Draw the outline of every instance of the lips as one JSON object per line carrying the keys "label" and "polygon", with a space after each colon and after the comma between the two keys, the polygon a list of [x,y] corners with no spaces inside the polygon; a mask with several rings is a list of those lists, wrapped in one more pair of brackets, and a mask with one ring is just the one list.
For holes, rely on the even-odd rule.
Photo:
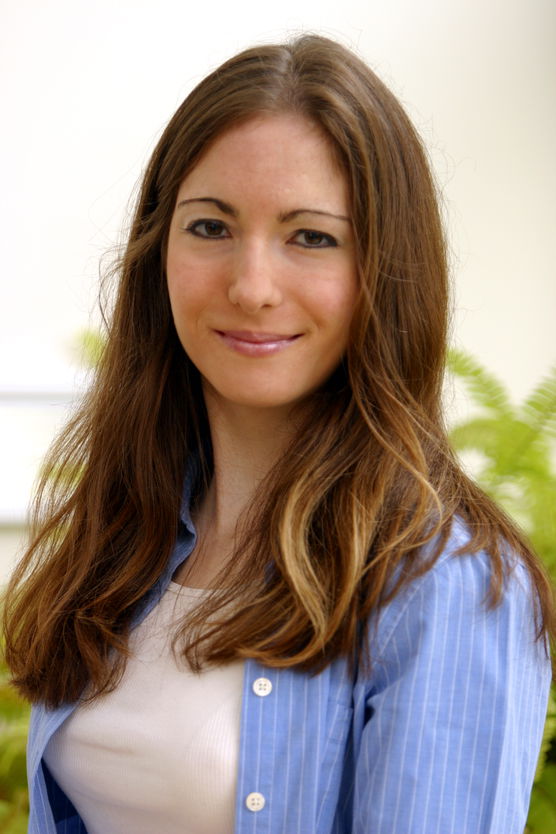
{"label": "lips", "polygon": [[235,331],[227,330],[225,331],[216,331],[219,333],[226,336],[243,341],[258,344],[271,342],[275,342],[297,338],[297,334],[292,336],[281,334],[261,332],[245,331]]}
{"label": "lips", "polygon": [[271,355],[285,349],[292,344],[299,338],[301,334],[290,335],[259,331],[227,330],[214,330],[217,335],[228,347],[237,352],[247,356],[251,356],[255,357]]}

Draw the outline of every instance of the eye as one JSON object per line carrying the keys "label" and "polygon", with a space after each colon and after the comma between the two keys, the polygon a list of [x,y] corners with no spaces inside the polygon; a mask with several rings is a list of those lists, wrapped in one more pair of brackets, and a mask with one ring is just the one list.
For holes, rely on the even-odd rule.
{"label": "eye", "polygon": [[200,219],[191,223],[186,227],[185,231],[195,236],[207,239],[224,239],[230,236],[225,224],[216,220],[204,219]]}
{"label": "eye", "polygon": [[331,247],[336,247],[338,244],[335,238],[331,235],[316,230],[302,229],[297,231],[290,241],[305,248],[310,248],[317,249]]}

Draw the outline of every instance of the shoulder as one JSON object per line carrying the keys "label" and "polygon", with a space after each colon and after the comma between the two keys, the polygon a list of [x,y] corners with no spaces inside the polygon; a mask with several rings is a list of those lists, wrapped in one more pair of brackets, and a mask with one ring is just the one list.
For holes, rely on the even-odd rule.
{"label": "shoulder", "polygon": [[506,553],[507,569],[500,604],[489,607],[487,597],[491,576],[491,560],[487,552],[465,552],[468,533],[462,525],[454,524],[449,540],[436,562],[422,575],[406,585],[395,598],[385,605],[369,629],[369,662],[361,666],[354,692],[359,719],[357,740],[356,807],[361,831],[404,832],[454,831],[477,834],[523,831],[544,722],[550,677],[550,662],[544,641],[535,639],[534,596],[527,569],[515,554]]}
{"label": "shoulder", "polygon": [[395,658],[397,664],[404,657],[444,664],[449,667],[468,662],[473,657],[491,658],[493,663],[508,663],[513,656],[547,668],[548,657],[544,641],[535,640],[535,615],[536,597],[527,568],[515,553],[504,553],[505,573],[500,602],[494,606],[489,605],[489,591],[492,574],[491,556],[486,551],[466,552],[465,547],[470,537],[465,525],[456,520],[441,554],[426,572],[409,583],[379,612],[369,632],[372,660],[378,660],[377,670]]}

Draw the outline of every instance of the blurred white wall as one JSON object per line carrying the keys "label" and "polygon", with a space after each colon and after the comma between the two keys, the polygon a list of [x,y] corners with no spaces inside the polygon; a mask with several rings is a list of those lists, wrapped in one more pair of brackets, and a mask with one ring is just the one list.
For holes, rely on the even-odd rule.
{"label": "blurred white wall", "polygon": [[[555,315],[556,141],[556,5],[553,0],[374,0],[285,0],[268,6],[254,0],[202,3],[171,0],[3,0],[0,36],[0,76],[3,128],[0,135],[1,198],[0,399],[0,524],[21,524],[35,471],[54,430],[62,422],[72,390],[79,385],[75,346],[78,332],[93,322],[99,257],[116,243],[128,200],[149,153],[168,118],[193,85],[225,58],[253,42],[280,40],[301,31],[318,31],[355,48],[397,93],[426,140],[444,196],[452,248],[455,291],[454,341],[470,350],[503,379],[517,399],[522,397],[556,359]],[[0,533],[0,583],[13,557],[13,542],[2,550]]]}

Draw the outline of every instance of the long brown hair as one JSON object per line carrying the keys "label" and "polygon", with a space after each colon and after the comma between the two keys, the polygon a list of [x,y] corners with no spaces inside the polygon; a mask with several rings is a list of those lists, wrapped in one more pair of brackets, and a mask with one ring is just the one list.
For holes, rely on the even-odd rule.
{"label": "long brown hair", "polygon": [[[330,140],[349,184],[361,294],[346,358],[319,393],[287,453],[272,470],[238,539],[236,569],[180,631],[181,646],[192,665],[251,656],[270,666],[295,666],[316,671],[337,656],[354,654],[361,623],[439,556],[456,513],[466,522],[471,536],[465,552],[487,548],[492,562],[491,605],[500,601],[507,564],[501,545],[523,558],[534,582],[538,633],[555,628],[550,586],[539,564],[505,515],[462,473],[448,445],[440,407],[449,303],[446,251],[435,188],[421,141],[395,97],[360,59],[334,41],[307,35],[289,44],[257,47],[241,53],[210,74],[184,101],[164,131],[147,167],[126,250],[119,266],[119,286],[95,383],[81,408],[52,449],[36,498],[32,542],[9,586],[5,608],[6,654],[17,686],[26,697],[54,706],[77,699],[86,687],[92,696],[115,686],[124,668],[128,631],[139,602],[163,573],[176,539],[184,473],[188,460],[197,460],[196,495],[201,495],[211,478],[211,448],[199,377],[180,345],[172,319],[164,271],[166,240],[179,185],[213,141],[229,128],[258,114],[292,112],[309,118]],[[421,558],[425,542],[431,542],[427,559]]]}

